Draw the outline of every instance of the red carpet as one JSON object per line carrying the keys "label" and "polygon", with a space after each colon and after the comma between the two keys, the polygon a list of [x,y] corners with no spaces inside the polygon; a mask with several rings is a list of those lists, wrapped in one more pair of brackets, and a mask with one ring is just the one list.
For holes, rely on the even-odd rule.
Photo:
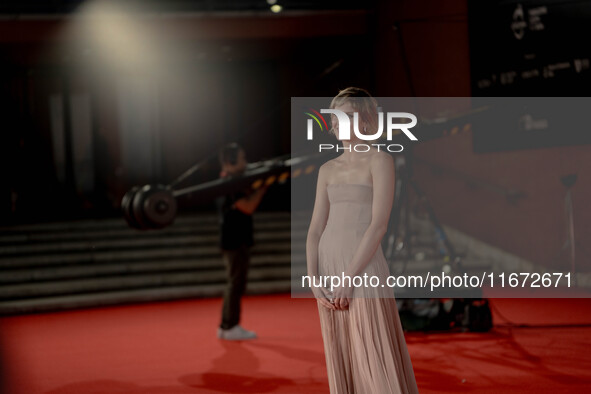
{"label": "red carpet", "polygon": [[[237,343],[221,342],[214,337],[222,303],[220,299],[205,299],[1,318],[4,394],[126,393],[141,394],[230,393],[328,393],[324,356],[315,301],[307,299],[291,299],[289,295],[245,297],[243,326],[259,333],[259,340]],[[462,392],[487,393],[591,393],[591,299],[492,299],[495,328],[487,333],[408,333],[406,337],[421,393]],[[530,324],[538,327],[504,327],[505,319],[517,324]]]}

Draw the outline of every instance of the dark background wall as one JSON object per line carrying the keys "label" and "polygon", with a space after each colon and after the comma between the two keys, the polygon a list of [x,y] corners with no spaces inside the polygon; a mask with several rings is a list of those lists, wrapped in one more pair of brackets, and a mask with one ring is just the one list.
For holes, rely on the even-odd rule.
{"label": "dark background wall", "polygon": [[[442,222],[484,241],[537,263],[556,269],[569,269],[567,252],[560,253],[566,238],[566,225],[564,209],[565,188],[560,181],[561,176],[576,173],[578,178],[573,190],[574,220],[577,245],[577,268],[586,271],[591,270],[591,255],[588,246],[591,241],[591,210],[586,202],[591,195],[591,151],[589,145],[557,147],[486,153],[474,153],[472,138],[479,130],[475,129],[471,132],[421,143],[416,149],[415,178],[429,198]],[[468,2],[461,0],[441,1],[401,1],[382,3],[380,41],[376,64],[377,78],[381,83],[376,86],[380,95],[397,96],[442,97],[446,96],[465,97],[471,95]],[[527,89],[496,91],[492,96],[536,96],[539,90],[527,94]],[[489,46],[495,40],[489,36],[484,44],[492,56],[503,57],[504,46]],[[565,88],[573,83],[560,85],[562,90],[546,88],[546,96],[571,96]],[[518,191],[527,196],[512,203],[503,195],[503,191]],[[579,81],[574,88],[580,92],[589,92],[589,85]],[[485,182],[487,187],[474,187],[475,181]],[[490,191],[488,187],[501,189],[497,192]],[[397,30],[391,28],[398,19]],[[494,2],[483,2],[489,4],[494,11]],[[561,20],[566,25],[570,20]],[[404,50],[401,46],[401,33]]]}
{"label": "dark background wall", "polygon": [[[64,34],[70,21],[68,16],[0,21],[0,114],[3,120],[2,178],[6,180],[0,190],[0,212],[5,223],[77,217],[115,215],[121,196],[134,183],[169,182],[191,165],[215,151],[222,143],[236,139],[244,145],[252,162],[289,153],[289,103],[292,96],[332,96],[346,86],[364,86],[376,96],[461,97],[487,94],[475,91],[470,48],[479,45],[478,37],[470,36],[470,9],[467,0],[374,1],[338,10],[305,10],[275,15],[204,14],[153,18],[144,25],[171,44],[170,57],[178,59],[164,76],[147,73],[143,64],[121,69],[110,63],[87,37]],[[573,189],[576,240],[583,246],[591,241],[591,209],[585,203],[591,194],[588,170],[591,166],[589,145],[554,147],[475,154],[472,141],[475,130],[422,143],[415,150],[415,180],[425,191],[442,222],[499,247],[552,268],[565,269],[566,256],[557,257],[565,239],[564,201],[565,189],[559,181],[562,175],[578,172],[578,181]],[[91,190],[80,184],[79,165],[66,145],[65,161],[56,164],[55,136],[52,132],[56,105],[66,114],[72,111],[64,97],[78,95],[78,121],[89,123],[92,136]],[[577,268],[588,271],[590,256],[581,249],[577,257]],[[192,184],[217,175],[215,163],[202,174],[192,179]],[[526,196],[512,202],[503,194],[508,191],[521,191]],[[66,121],[63,126],[66,133],[76,133]],[[494,94],[512,96],[515,91],[505,90]],[[503,49],[491,48],[492,55]]]}

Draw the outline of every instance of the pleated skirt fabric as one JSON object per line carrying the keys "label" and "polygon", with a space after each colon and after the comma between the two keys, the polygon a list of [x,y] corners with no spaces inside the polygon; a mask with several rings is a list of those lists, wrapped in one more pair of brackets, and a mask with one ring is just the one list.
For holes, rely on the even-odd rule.
{"label": "pleated skirt fabric", "polygon": [[418,393],[415,376],[400,320],[395,298],[358,298],[352,299],[348,310],[331,311],[318,303],[319,314],[324,345],[329,385],[331,394],[354,393],[358,394],[393,393]]}

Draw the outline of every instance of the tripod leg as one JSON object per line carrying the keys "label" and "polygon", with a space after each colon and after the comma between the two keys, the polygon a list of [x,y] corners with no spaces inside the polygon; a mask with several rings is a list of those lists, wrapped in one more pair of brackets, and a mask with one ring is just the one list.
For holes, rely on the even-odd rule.
{"label": "tripod leg", "polygon": [[410,185],[411,185],[419,197],[421,199],[425,201],[425,207],[428,213],[429,219],[435,228],[448,253],[447,257],[451,261],[453,269],[462,273],[465,273],[465,269],[461,263],[461,260],[457,254],[453,245],[449,240],[434,211],[425,194],[418,186],[413,180],[409,180]]}
{"label": "tripod leg", "polygon": [[[398,235],[400,235],[400,230],[403,233],[402,242],[399,250],[403,252],[402,261],[402,267],[398,273],[397,271],[397,276],[405,272],[409,261],[412,255],[411,229],[409,220],[410,214],[410,201],[409,203],[407,184],[408,183],[404,182],[403,192],[401,204],[402,204],[401,211],[402,218],[399,223]],[[399,226],[402,225],[402,228]]]}
{"label": "tripod leg", "polygon": [[567,233],[568,235],[567,242],[569,246],[570,268],[570,272],[572,273],[573,281],[574,285],[577,286],[576,279],[575,254],[575,245],[574,224],[573,205],[571,193],[571,189],[568,189],[566,194],[565,201],[565,206],[567,221]]}
{"label": "tripod leg", "polygon": [[[405,164],[406,160],[404,156],[397,156],[395,160],[396,170],[396,179],[394,200],[387,233],[384,239],[386,240],[385,255],[390,267],[390,270],[393,271],[392,266],[400,239],[401,231],[404,231],[403,248],[410,248],[409,235],[408,216],[407,177]],[[401,272],[399,274],[405,271],[410,251],[405,258]],[[404,222],[405,229],[400,228]]]}

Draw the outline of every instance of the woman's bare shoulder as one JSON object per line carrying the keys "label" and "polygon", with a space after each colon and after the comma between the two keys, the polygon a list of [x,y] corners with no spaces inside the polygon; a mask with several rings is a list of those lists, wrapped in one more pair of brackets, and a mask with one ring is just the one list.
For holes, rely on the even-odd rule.
{"label": "woman's bare shoulder", "polygon": [[333,159],[327,161],[320,166],[319,171],[321,170],[325,172],[329,172],[329,171],[333,170],[338,163],[334,160],[337,160],[337,158],[333,158]]}
{"label": "woman's bare shoulder", "polygon": [[319,169],[319,176],[322,176],[325,180],[332,179],[333,179],[335,175],[339,172],[338,163],[339,162],[335,162],[336,158],[329,160],[321,165]]}
{"label": "woman's bare shoulder", "polygon": [[388,153],[383,151],[377,151],[372,154],[371,161],[371,163],[375,165],[389,165],[393,164],[394,160],[391,154]]}

